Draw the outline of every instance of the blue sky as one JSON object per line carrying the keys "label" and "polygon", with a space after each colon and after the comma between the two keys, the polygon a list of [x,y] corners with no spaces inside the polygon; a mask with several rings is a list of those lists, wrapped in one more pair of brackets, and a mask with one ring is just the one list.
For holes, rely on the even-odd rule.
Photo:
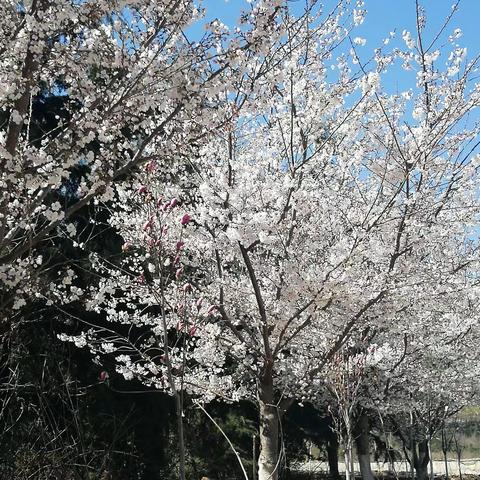
{"label": "blue sky", "polygon": [[[369,12],[363,25],[357,29],[357,34],[367,39],[366,51],[372,51],[387,36],[389,32],[395,30],[400,34],[405,29],[415,31],[415,0],[365,0],[365,9]],[[460,43],[472,52],[479,52],[480,14],[480,0],[460,0],[460,6],[451,23],[450,31],[457,27],[462,29],[463,33]],[[203,0],[202,4],[207,10],[207,21],[217,18],[229,26],[235,25],[241,11],[249,6],[246,0]],[[427,14],[427,38],[429,32],[436,32],[451,11],[454,0],[420,0]],[[301,8],[303,0],[289,0],[290,5],[294,8]],[[323,0],[327,9],[335,4],[337,0]]]}
{"label": "blue sky", "polygon": [[[375,48],[379,47],[391,31],[396,31],[396,39],[391,42],[390,47],[400,44],[403,48],[402,31],[405,29],[411,31],[414,38],[416,29],[415,0],[365,0],[365,8],[368,12],[365,22],[352,33],[353,37],[361,37],[367,40],[366,46],[358,47],[358,52],[363,62],[371,57]],[[459,9],[453,18],[445,34],[444,39],[456,28],[460,28],[464,34],[457,41],[458,45],[468,49],[467,58],[472,58],[480,52],[480,0],[460,0]],[[230,26],[234,26],[237,22],[241,11],[249,8],[248,0],[203,0],[202,4],[207,10],[205,21],[210,21],[216,18]],[[451,11],[455,0],[420,0],[426,12],[427,22],[427,27],[424,34],[424,44],[428,45]],[[415,83],[411,73],[405,72],[399,66],[395,66],[384,78],[382,83],[391,93],[413,87]],[[288,0],[293,10],[302,8],[304,0]],[[203,34],[203,29],[199,26],[194,26],[190,31],[193,36]],[[325,10],[335,5],[337,0],[324,0]]]}
{"label": "blue sky", "polygon": [[[372,47],[377,44],[391,31],[395,29],[400,32],[404,29],[415,30],[415,0],[365,0],[365,7],[368,12],[367,19],[359,31],[369,42]],[[480,0],[461,0],[459,10],[452,23],[452,27],[461,28],[464,32],[463,42],[465,46],[477,47],[479,43],[478,35],[480,28]],[[227,25],[234,25],[239,16],[241,10],[248,7],[247,0],[203,0],[203,4],[207,9],[207,20],[218,18]],[[420,2],[426,10],[429,28],[434,29],[440,25],[451,10],[453,0],[424,0]],[[324,0],[327,10],[329,5],[333,6],[337,2],[334,0]],[[290,0],[291,5],[303,5],[301,0]]]}

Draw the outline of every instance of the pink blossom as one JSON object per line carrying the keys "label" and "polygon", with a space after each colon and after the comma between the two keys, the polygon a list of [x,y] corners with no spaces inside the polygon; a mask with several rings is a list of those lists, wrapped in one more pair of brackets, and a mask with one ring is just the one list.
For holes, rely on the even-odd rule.
{"label": "pink blossom", "polygon": [[144,185],[143,185],[138,188],[138,192],[139,194],[143,194],[147,193],[147,187]]}
{"label": "pink blossom", "polygon": [[176,255],[174,260],[174,264],[176,265],[180,263],[180,255]]}
{"label": "pink blossom", "polygon": [[192,285],[190,283],[186,283],[183,287],[183,291],[186,293],[188,293],[192,291]]}
{"label": "pink blossom", "polygon": [[197,330],[197,326],[195,325],[193,325],[189,328],[188,333],[190,336],[194,336]]}
{"label": "pink blossom", "polygon": [[177,198],[173,198],[170,202],[170,205],[169,203],[170,208],[173,208],[178,205],[179,202]]}
{"label": "pink blossom", "polygon": [[181,219],[180,222],[182,226],[186,226],[191,220],[191,218],[189,214],[187,213],[185,213]]}
{"label": "pink blossom", "polygon": [[150,230],[153,226],[153,218],[150,218],[143,226],[143,230],[145,231]]}
{"label": "pink blossom", "polygon": [[197,310],[200,310],[201,307],[203,302],[203,298],[200,297],[197,301],[196,304]]}
{"label": "pink blossom", "polygon": [[176,250],[177,252],[181,250],[182,250],[183,246],[184,248],[185,243],[182,241],[178,241],[176,244]]}
{"label": "pink blossom", "polygon": [[108,372],[104,371],[101,371],[99,375],[99,380],[102,382],[104,382],[109,379],[109,375]]}
{"label": "pink blossom", "polygon": [[180,268],[176,270],[175,276],[177,280],[180,279],[183,273],[183,268]]}

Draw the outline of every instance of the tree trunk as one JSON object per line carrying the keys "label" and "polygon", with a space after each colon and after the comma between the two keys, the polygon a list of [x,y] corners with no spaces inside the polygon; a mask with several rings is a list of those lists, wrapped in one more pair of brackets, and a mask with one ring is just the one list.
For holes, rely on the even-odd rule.
{"label": "tree trunk", "polygon": [[433,480],[434,480],[434,474],[433,457],[431,447],[431,440],[429,440],[428,444],[429,460],[430,458],[429,464],[430,462],[430,479]]}
{"label": "tree trunk", "polygon": [[352,480],[351,467],[351,448],[352,447],[347,444],[345,446],[344,453],[345,473],[345,479],[348,480]]}
{"label": "tree trunk", "polygon": [[444,424],[441,432],[442,450],[444,459],[445,471],[445,480],[449,480],[448,458],[447,456],[448,454],[448,444],[446,435],[445,430],[445,426]]}
{"label": "tree trunk", "polygon": [[328,463],[330,476],[335,480],[340,478],[340,475],[338,465],[338,450],[339,446],[338,441],[336,434],[333,434],[332,438],[327,442],[326,448]]}
{"label": "tree trunk", "polygon": [[345,464],[345,476],[346,480],[351,480],[355,478],[355,473],[353,461],[353,434],[351,425],[350,420],[351,420],[350,411],[346,408],[343,415],[345,426],[344,454]]}
{"label": "tree trunk", "polygon": [[178,451],[179,455],[179,472],[180,480],[186,480],[185,464],[186,466],[185,451],[184,431],[183,424],[183,402],[181,397],[178,391],[175,394],[175,403],[176,411],[177,425],[178,443],[179,447]]}
{"label": "tree trunk", "polygon": [[356,430],[356,446],[361,476],[363,480],[374,480],[374,476],[371,469],[370,452],[369,420],[367,415],[363,412],[362,412],[357,419]]}
{"label": "tree trunk", "polygon": [[160,296],[162,311],[163,344],[165,361],[167,368],[167,378],[175,400],[175,406],[177,425],[178,444],[179,464],[179,476],[180,480],[186,480],[186,466],[185,446],[183,422],[183,392],[177,388],[176,382],[172,370],[172,364],[170,360],[169,349],[168,329],[166,320],[165,307],[165,298],[163,284],[163,278]]}
{"label": "tree trunk", "polygon": [[272,378],[264,377],[260,386],[258,395],[259,407],[259,418],[260,426],[259,430],[260,450],[258,465],[258,480],[278,480],[279,463],[278,452],[278,445],[279,423],[277,407],[274,404]]}
{"label": "tree trunk", "polygon": [[252,438],[252,462],[253,466],[252,473],[252,478],[253,480],[257,480],[257,462],[256,443],[256,434],[254,434]]}
{"label": "tree trunk", "polygon": [[417,477],[416,475],[417,480],[427,480],[428,478],[428,463],[427,465],[423,465],[423,464],[416,468]]}
{"label": "tree trunk", "polygon": [[453,440],[455,444],[455,448],[457,459],[459,472],[459,476],[460,480],[464,480],[463,479],[461,460],[461,446],[458,441],[456,434],[454,432]]}
{"label": "tree trunk", "polygon": [[[410,466],[411,480],[415,480],[415,465],[417,460],[416,447],[416,446],[414,438],[414,422],[413,413],[414,412],[410,411],[410,445],[411,453],[410,462]],[[406,451],[405,454],[406,458],[408,461],[408,456]]]}
{"label": "tree trunk", "polygon": [[414,460],[415,468],[417,476],[417,480],[428,480],[429,453],[428,440],[423,440],[418,443],[418,455],[414,451]]}

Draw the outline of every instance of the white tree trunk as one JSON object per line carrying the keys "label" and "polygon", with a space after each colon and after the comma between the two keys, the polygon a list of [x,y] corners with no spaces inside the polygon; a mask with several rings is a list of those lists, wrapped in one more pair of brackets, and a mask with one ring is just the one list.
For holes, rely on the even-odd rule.
{"label": "white tree trunk", "polygon": [[428,444],[428,448],[430,468],[430,479],[433,480],[434,480],[434,472],[433,459],[431,447],[431,441],[429,438]]}
{"label": "white tree trunk", "polygon": [[350,451],[350,447],[347,445],[345,445],[344,457],[345,465],[345,479],[347,480],[351,480],[351,472]]}
{"label": "white tree trunk", "polygon": [[444,460],[445,472],[445,476],[446,480],[449,480],[448,458],[447,456],[448,454],[448,445],[447,438],[445,430],[445,425],[444,423],[442,428],[441,435],[441,439],[442,449]]}
{"label": "white tree trunk", "polygon": [[260,426],[259,430],[260,450],[258,465],[258,480],[278,480],[279,464],[278,445],[279,423],[277,407],[273,404],[273,387],[272,382],[268,379],[260,386],[258,399],[259,403],[259,416]]}
{"label": "white tree trunk", "polygon": [[345,451],[345,472],[346,480],[350,480],[355,478],[355,474],[353,456],[353,436],[351,422],[351,416],[349,408],[344,408],[343,413],[342,411],[345,428],[345,443],[344,447]]}

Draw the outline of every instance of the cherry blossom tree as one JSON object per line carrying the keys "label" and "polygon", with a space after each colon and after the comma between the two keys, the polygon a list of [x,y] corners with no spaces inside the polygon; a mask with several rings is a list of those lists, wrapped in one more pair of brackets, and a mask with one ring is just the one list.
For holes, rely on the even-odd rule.
{"label": "cherry blossom tree", "polygon": [[[310,262],[317,250],[311,252],[306,239],[300,242],[291,234],[283,238],[282,229],[292,227],[291,211],[293,199],[292,194],[298,191],[299,199],[304,195],[308,208],[302,211],[304,221],[320,200],[315,197],[312,203],[308,197],[315,187],[311,180],[304,194],[300,190],[297,153],[292,157],[278,158],[270,179],[264,168],[270,164],[269,152],[258,164],[251,164],[250,153],[271,134],[281,136],[284,95],[289,91],[271,90],[271,80],[286,67],[290,77],[297,66],[302,66],[304,81],[309,76],[308,69],[318,61],[318,73],[308,85],[310,90],[324,82],[324,65],[320,62],[348,33],[338,27],[343,13],[335,10],[324,18],[313,18],[307,13],[300,21],[286,16],[281,27],[288,33],[287,40],[280,45],[276,45],[267,53],[263,50],[249,62],[245,75],[252,82],[248,96],[236,95],[232,102],[232,93],[226,88],[219,97],[225,113],[233,112],[230,121],[199,150],[199,158],[185,167],[184,172],[178,171],[171,187],[166,188],[170,171],[152,160],[146,166],[147,181],[134,185],[129,181],[115,183],[121,205],[110,221],[125,238],[125,251],[145,246],[145,234],[156,230],[156,215],[143,209],[146,204],[151,209],[151,198],[146,202],[147,195],[153,196],[156,210],[160,196],[180,197],[183,209],[189,203],[191,222],[195,227],[195,241],[191,243],[191,265],[184,266],[184,271],[195,272],[197,287],[210,302],[203,316],[207,319],[194,334],[200,339],[187,355],[186,343],[176,351],[182,360],[182,384],[206,400],[220,396],[231,399],[246,397],[254,399],[258,390],[261,414],[262,449],[260,463],[260,475],[278,473],[277,437],[278,421],[277,409],[273,403],[277,388],[273,383],[274,370],[273,357],[284,358],[285,386],[300,370],[290,370],[287,349],[295,338],[304,332],[309,317],[303,315],[328,304],[330,300],[320,298],[321,288],[315,286],[313,276],[309,280],[309,291],[302,297],[297,292],[302,286],[302,279],[291,267],[297,247],[309,257],[304,259]],[[97,267],[97,271],[105,274],[105,281],[100,282],[89,307],[107,312],[109,321],[152,326],[156,324],[155,308],[149,310],[147,306],[158,306],[158,295],[139,293],[139,288],[131,288],[131,279],[155,277],[155,262],[144,264],[159,240],[158,233],[148,238],[146,253],[142,252],[135,261],[135,267],[116,275],[112,265]],[[251,193],[238,190],[239,196],[222,206],[223,189],[246,188],[253,172],[258,181],[251,185],[263,189],[272,188],[272,194],[278,193],[283,200],[272,206],[271,219],[258,203],[251,212],[245,211],[260,228],[252,224],[252,231],[261,235],[261,240],[252,239],[255,244],[251,246],[239,241],[236,219],[225,225],[225,216],[230,208],[236,209]],[[281,283],[273,297],[278,299],[278,309],[286,307],[291,316],[275,335],[277,343],[268,353],[269,359],[262,360],[263,341],[267,341],[273,331],[266,318],[266,308],[250,257],[254,253],[257,261],[262,261],[262,251],[275,253],[266,263],[269,272],[281,265]],[[160,388],[163,376],[155,361],[143,363],[141,368],[127,354],[117,357],[120,371],[127,377],[137,376],[147,383]],[[261,322],[258,326],[252,312],[246,314],[243,320],[230,320],[222,297],[237,281],[240,288],[235,297],[239,301],[244,295],[249,309],[262,309]],[[275,129],[263,121],[258,108],[264,108],[263,97],[266,92],[279,102],[279,110],[272,117]],[[92,331],[85,336],[72,339],[80,346],[89,344],[94,351],[98,343],[104,352],[118,350],[109,341],[97,342]],[[336,102],[329,107],[327,99],[316,107],[334,117],[340,114],[341,104]],[[308,128],[314,142],[325,142],[327,138],[323,132],[323,125],[314,125]],[[310,44],[318,38],[324,38],[325,45],[318,45],[313,58],[309,58]],[[232,240],[239,248],[240,257],[233,256],[224,263],[223,255],[229,258]],[[244,129],[255,141],[245,143],[245,147],[237,142]],[[144,343],[137,353],[141,363],[150,358]],[[340,91],[354,89],[346,82],[337,86]],[[269,222],[273,225],[280,222],[274,233],[266,231]],[[226,141],[228,165],[224,161],[222,150]],[[199,185],[199,191],[192,196],[190,192],[192,185]],[[130,310],[134,304],[145,305],[132,314]],[[164,329],[164,333],[178,321],[178,316]],[[219,174],[222,183],[211,188]],[[164,357],[171,346],[163,343]],[[225,364],[231,364],[232,375],[227,373]],[[251,128],[246,118],[255,116]],[[288,248],[284,251],[281,244],[286,239]],[[170,378],[168,387],[176,393]],[[306,160],[309,155],[306,150],[301,155]],[[316,22],[315,28],[308,27],[311,21]],[[254,289],[254,297],[248,294],[250,288]],[[289,123],[295,120],[291,110]],[[169,313],[175,314],[175,309],[169,306]],[[260,380],[258,387],[249,383]],[[216,149],[221,156],[211,155]],[[283,155],[287,151],[282,148],[278,152]],[[126,304],[128,308],[124,311],[120,304]],[[301,227],[308,233],[308,224]],[[306,386],[310,382],[306,380],[300,383]],[[251,201],[258,201],[258,197],[252,196]],[[146,200],[139,202],[132,201],[139,198]],[[164,284],[159,291],[164,295]],[[293,279],[296,285],[287,285]],[[299,304],[304,300],[308,303],[304,306]],[[275,315],[281,313],[275,306]],[[154,330],[152,339],[159,333]],[[312,159],[317,155],[312,149]],[[298,149],[292,142],[291,149]],[[284,162],[291,162],[289,168]],[[265,373],[258,374],[266,367]]]}
{"label": "cherry blossom tree", "polygon": [[[431,440],[443,427],[446,420],[456,415],[463,407],[477,405],[479,392],[476,379],[478,375],[480,359],[474,346],[478,341],[478,293],[471,290],[478,288],[469,284],[468,292],[462,289],[453,295],[464,298],[454,298],[444,292],[419,310],[429,320],[420,326],[416,321],[413,310],[404,318],[405,324],[400,317],[395,325],[381,331],[372,329],[360,340],[353,338],[348,342],[350,354],[343,353],[335,356],[325,375],[327,388],[334,401],[331,410],[342,437],[347,457],[354,438],[357,446],[357,454],[363,480],[371,477],[369,446],[370,418],[377,419],[385,434],[385,425],[398,436],[402,443],[406,459],[419,478],[427,478],[429,463],[432,469]],[[321,397],[322,402],[332,401]]]}
{"label": "cherry blossom tree", "polygon": [[[335,429],[344,448],[345,474],[347,480],[355,476],[353,449],[355,441],[357,439],[357,452],[363,480],[371,480],[373,476],[370,469],[370,458],[361,451],[358,440],[365,438],[361,435],[356,436],[355,418],[360,405],[361,389],[366,377],[365,371],[368,352],[352,354],[342,349],[332,359],[326,370],[326,385],[333,398],[334,407],[330,406],[329,410],[334,421]],[[360,419],[367,419],[364,415]],[[363,427],[368,430],[368,418],[367,427]]]}
{"label": "cherry blossom tree", "polygon": [[[448,67],[444,72],[438,66],[445,53],[423,42],[421,14],[416,40],[404,31],[405,48],[376,50],[373,66],[364,65],[359,50],[363,40],[355,38],[344,52],[334,50],[348,41],[351,25],[340,7],[329,14],[310,12],[295,20],[285,10],[278,24],[278,42],[251,51],[239,80],[222,84],[215,75],[216,121],[192,156],[172,173],[162,165],[147,163],[148,182],[126,180],[115,183],[118,205],[110,220],[125,239],[125,251],[143,245],[137,257],[121,266],[120,273],[133,261],[129,274],[113,274],[120,268],[98,264],[103,277],[88,307],[105,312],[111,322],[148,327],[150,334],[134,357],[115,350],[120,371],[128,378],[135,376],[150,385],[179,392],[184,390],[206,401],[220,397],[228,400],[247,399],[258,405],[260,445],[259,480],[277,479],[285,452],[279,448],[279,421],[291,401],[313,398],[324,385],[325,369],[353,335],[368,328],[380,332],[425,328],[428,324],[443,325],[435,304],[444,306],[457,323],[469,306],[464,292],[470,292],[475,303],[478,262],[478,125],[467,120],[480,101],[480,89],[473,81],[477,61],[466,60],[464,50],[454,45],[447,54]],[[415,74],[412,90],[391,95],[380,85],[384,72],[398,61]],[[180,198],[182,215],[176,219],[174,232],[188,232],[188,242],[173,233],[165,256],[162,219],[165,212],[180,212],[172,199]],[[176,241],[185,241],[189,254],[181,256],[181,268],[174,269]],[[146,350],[163,335],[162,353],[144,356]],[[361,22],[364,13],[359,2],[352,11],[352,25]],[[95,349],[98,343],[92,330],[80,342]],[[168,334],[178,322],[181,340],[172,345]],[[150,152],[166,157],[162,144],[155,145]],[[131,279],[139,277],[145,286],[132,288]],[[154,201],[133,201],[151,194]],[[178,288],[183,277],[190,287]]]}
{"label": "cherry blossom tree", "polygon": [[419,478],[427,478],[429,462],[431,462],[431,440],[442,428],[446,420],[458,413],[464,407],[478,404],[479,393],[477,378],[480,365],[477,350],[474,346],[478,341],[478,320],[476,316],[479,301],[472,302],[473,297],[478,299],[478,293],[462,291],[461,295],[465,297],[470,304],[469,309],[460,310],[461,300],[451,304],[437,302],[427,325],[410,332],[404,332],[404,345],[390,350],[390,359],[397,358],[394,371],[390,366],[384,385],[381,389],[383,400],[377,397],[377,403],[391,420],[392,426],[402,441],[407,458]]}
{"label": "cherry blossom tree", "polygon": [[[2,316],[7,316],[24,305],[28,297],[45,293],[45,287],[39,279],[41,270],[52,269],[37,247],[52,244],[55,238],[75,237],[74,214],[95,202],[111,202],[116,200],[116,184],[130,177],[143,165],[155,161],[172,167],[187,156],[192,155],[204,136],[228,119],[216,101],[216,92],[243,75],[243,66],[253,52],[265,48],[265,43],[276,40],[278,1],[261,0],[241,29],[227,37],[228,29],[217,20],[207,25],[205,35],[198,41],[189,40],[186,32],[191,24],[201,19],[203,12],[192,0],[147,1],[55,2],[48,0],[32,0],[24,2],[6,1],[0,8],[0,76],[3,87],[0,97],[0,109],[4,121],[0,136],[0,276]],[[62,98],[62,111],[57,113],[55,125],[47,130],[33,127],[32,111],[36,103],[54,97]],[[81,165],[81,177],[72,182],[72,172]]]}
{"label": "cherry blossom tree", "polygon": [[[478,255],[475,229],[478,216],[477,171],[479,157],[474,155],[478,134],[477,126],[464,127],[460,122],[478,105],[478,87],[469,88],[469,80],[476,63],[466,63],[459,78],[450,69],[461,65],[463,55],[455,48],[449,59],[454,66],[442,74],[424,54],[414,52],[407,34],[407,50],[396,53],[403,61],[418,62],[420,94],[411,97],[409,93],[390,96],[382,92],[378,83],[381,72],[393,59],[388,55],[377,54],[378,71],[366,72],[356,54],[363,76],[356,82],[346,73],[336,84],[328,84],[323,73],[325,52],[292,53],[292,59],[273,74],[274,80],[260,90],[251,115],[232,132],[228,132],[203,154],[204,163],[211,159],[210,168],[201,172],[204,182],[200,185],[199,234],[205,231],[203,243],[198,240],[199,255],[216,260],[210,268],[218,277],[210,286],[211,296],[216,292],[220,318],[206,344],[209,351],[227,352],[236,356],[237,371],[227,381],[242,379],[237,392],[256,399],[259,405],[261,443],[260,478],[274,478],[278,469],[277,422],[283,407],[282,399],[307,397],[322,369],[355,330],[369,326],[382,329],[396,323],[401,315],[420,315],[414,325],[420,329],[425,316],[436,322],[432,310],[420,312],[426,298],[449,298],[458,318],[463,311],[461,296],[475,283]],[[411,108],[412,122],[404,120]],[[357,93],[357,102],[347,99]]]}
{"label": "cherry blossom tree", "polygon": [[[76,268],[49,256],[49,248],[59,249],[58,244],[68,240],[74,248],[89,249],[87,234],[77,231],[76,215],[84,208],[115,210],[125,198],[125,187],[130,191],[144,168],[181,175],[185,160],[193,156],[209,133],[229,121],[236,112],[227,112],[217,100],[219,89],[247,82],[243,71],[253,55],[268,48],[281,34],[276,18],[280,9],[279,1],[262,0],[253,4],[251,14],[243,16],[241,28],[233,32],[216,20],[208,24],[203,38],[193,41],[188,38],[188,28],[202,17],[203,11],[191,0],[112,2],[53,2],[49,0],[34,0],[23,2],[4,2],[0,8],[0,75],[3,88],[0,97],[1,126],[0,141],[0,315],[7,330],[22,317],[21,309],[30,301],[43,300],[46,304],[76,302],[88,295],[76,282]],[[37,106],[53,99],[59,104],[53,126],[39,123],[33,113]],[[166,348],[166,364],[170,373],[172,368]],[[175,393],[175,384],[170,376],[170,385]],[[260,68],[255,75],[264,74]]]}

